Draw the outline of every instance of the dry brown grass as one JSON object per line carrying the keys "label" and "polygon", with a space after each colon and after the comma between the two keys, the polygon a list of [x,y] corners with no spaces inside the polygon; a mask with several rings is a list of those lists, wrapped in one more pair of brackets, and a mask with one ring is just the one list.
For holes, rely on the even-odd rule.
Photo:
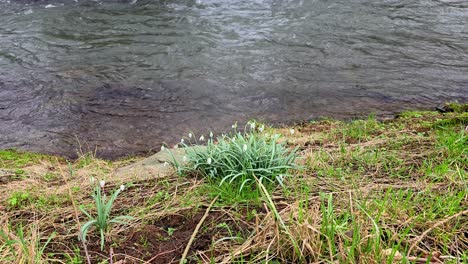
{"label": "dry brown grass", "polygon": [[[451,121],[455,115],[462,123],[467,114],[432,114],[383,122],[371,121],[352,124],[335,121],[325,121],[296,127],[292,136],[287,128],[268,131],[287,135],[282,139],[292,147],[299,146],[302,169],[286,181],[287,189],[278,189],[272,194],[273,206],[266,200],[259,203],[233,205],[220,202],[216,203],[194,239],[188,258],[190,263],[337,263],[404,263],[409,262],[460,263],[468,258],[467,216],[468,200],[466,176],[467,166],[463,157],[453,157],[454,153],[466,153],[464,145],[441,147],[438,141],[438,128],[433,126],[436,119]],[[27,232],[29,253],[20,255],[14,261],[10,251],[0,245],[0,263],[28,263],[32,256],[37,256],[37,244],[42,244],[55,232],[54,238],[46,248],[46,253],[38,257],[44,263],[69,263],[74,256],[86,262],[86,251],[94,264],[104,260],[125,263],[176,263],[207,206],[216,194],[207,192],[205,180],[180,177],[173,174],[149,175],[128,174],[117,177],[115,173],[118,169],[137,160],[109,162],[85,155],[71,164],[72,174],[67,163],[60,159],[47,158],[19,167],[23,172],[17,175],[14,168],[5,168],[0,183],[0,228],[11,239],[17,239],[18,234],[10,226],[16,227],[21,224]],[[127,214],[136,218],[129,226],[117,225],[108,233],[105,252],[98,251],[98,236],[91,235],[86,249],[78,239],[78,227],[87,220],[77,207],[92,205],[90,177],[107,180],[106,191],[110,191],[125,183],[128,187],[118,198],[113,209],[115,215]],[[16,195],[21,199],[21,193],[28,196],[13,206],[11,200]],[[455,131],[462,129],[460,123],[445,126]],[[173,226],[177,228],[172,236],[168,234]],[[280,220],[273,209],[277,210]]]}

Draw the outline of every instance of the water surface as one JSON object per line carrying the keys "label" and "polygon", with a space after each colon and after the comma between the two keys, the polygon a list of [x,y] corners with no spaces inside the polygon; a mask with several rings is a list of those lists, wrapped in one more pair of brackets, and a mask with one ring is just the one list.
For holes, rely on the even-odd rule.
{"label": "water surface", "polygon": [[97,155],[110,158],[159,149],[161,142],[174,143],[185,133],[191,130],[201,133],[226,130],[233,122],[255,118],[273,123],[314,119],[323,116],[346,118],[374,113],[384,115],[410,108],[432,107],[445,101],[468,102],[468,2],[461,0],[407,0],[403,1],[339,0],[187,0],[89,1],[0,1],[0,148],[17,148],[73,156],[80,146],[84,151],[97,149]]}

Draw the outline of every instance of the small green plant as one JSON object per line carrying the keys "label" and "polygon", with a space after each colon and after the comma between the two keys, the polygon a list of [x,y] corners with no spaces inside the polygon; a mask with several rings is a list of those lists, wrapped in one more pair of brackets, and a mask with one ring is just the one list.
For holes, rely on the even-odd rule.
{"label": "small green plant", "polygon": [[29,205],[32,199],[32,197],[30,193],[26,191],[17,191],[19,192],[14,192],[7,200],[7,206],[10,210],[13,209],[18,209],[26,206]]}
{"label": "small green plant", "polygon": [[58,175],[53,173],[46,173],[43,177],[43,178],[46,182],[50,182],[54,181],[58,179]]}
{"label": "small green plant", "polygon": [[167,232],[168,236],[172,236],[177,229],[175,228],[169,227],[167,230]]}
{"label": "small green plant", "polygon": [[[283,185],[283,178],[287,175],[289,170],[295,168],[296,150],[290,151],[282,144],[277,142],[280,136],[276,135],[271,136],[264,132],[264,126],[259,126],[254,122],[248,123],[243,132],[237,131],[237,125],[233,126],[234,131],[230,134],[219,137],[215,140],[211,132],[205,148],[199,146],[188,148],[182,139],[181,145],[186,148],[185,164],[182,164],[173,159],[173,163],[178,173],[184,175],[191,174],[200,175],[213,180],[221,186],[226,183],[231,186],[235,186],[240,194],[244,188],[258,189],[256,178],[265,186],[274,186],[277,184]],[[189,133],[189,140],[194,138],[193,133]],[[204,136],[201,136],[199,141],[204,141]]]}
{"label": "small green plant", "polygon": [[80,249],[79,247],[74,247],[73,249],[73,253],[66,253],[65,252],[64,257],[66,260],[66,264],[83,264],[84,262],[81,256]]}
{"label": "small green plant", "polygon": [[111,219],[110,217],[111,211],[113,204],[120,192],[121,192],[125,189],[125,185],[121,185],[119,189],[115,190],[109,199],[103,191],[105,185],[105,181],[101,180],[99,184],[95,186],[93,195],[92,196],[95,202],[97,213],[96,217],[93,216],[85,210],[83,206],[80,207],[81,211],[91,220],[87,222],[81,227],[80,232],[81,237],[85,242],[87,233],[92,226],[96,226],[100,233],[101,243],[101,251],[104,247],[105,235],[108,231],[110,224],[114,223],[123,224],[128,224],[129,220],[134,219],[129,216],[119,216]]}
{"label": "small green plant", "polygon": [[47,246],[55,236],[54,232],[47,238],[45,242],[41,242],[40,234],[36,224],[32,225],[31,226],[29,231],[25,232],[25,228],[21,224],[15,228],[14,228],[9,225],[6,227],[0,230],[0,252],[4,252],[9,251],[9,253],[1,257],[0,261],[8,261],[8,263],[30,263],[46,263],[47,256],[44,251]]}

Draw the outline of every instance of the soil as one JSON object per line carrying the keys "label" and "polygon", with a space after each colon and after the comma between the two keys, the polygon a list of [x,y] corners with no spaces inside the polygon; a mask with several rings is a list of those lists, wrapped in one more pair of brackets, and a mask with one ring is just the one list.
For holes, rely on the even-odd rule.
{"label": "soil", "polygon": [[[136,227],[129,228],[117,235],[111,245],[113,253],[113,262],[121,264],[134,263],[159,263],[163,264],[174,263],[178,263],[189,240],[204,213],[204,209],[194,214],[191,212],[185,212],[181,214],[166,216],[151,223],[141,224]],[[233,222],[221,211],[211,211],[204,222],[191,246],[188,256],[194,256],[196,252],[205,252],[208,257],[215,253],[210,250],[211,245],[217,240],[223,237],[232,236],[232,233],[236,234],[242,230],[242,227]],[[91,252],[100,252],[99,237],[94,237],[93,241],[89,241],[88,250]],[[188,263],[197,263],[196,259],[188,259]],[[224,226],[220,226],[221,223],[226,223],[230,230]],[[106,256],[110,256],[109,251]],[[109,245],[105,248],[110,248]]]}

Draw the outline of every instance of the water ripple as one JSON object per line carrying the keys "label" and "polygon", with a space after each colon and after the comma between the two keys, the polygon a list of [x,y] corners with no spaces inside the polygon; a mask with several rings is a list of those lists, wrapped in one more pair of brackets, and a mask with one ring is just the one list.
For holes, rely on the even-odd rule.
{"label": "water ripple", "polygon": [[169,1],[137,0],[109,0],[103,1],[81,0],[12,1],[0,0],[0,147],[19,147],[32,150],[71,155],[76,152],[77,140],[93,149],[97,146],[99,155],[111,157],[157,149],[162,142],[174,142],[185,131],[224,130],[233,122],[256,118],[273,122],[312,119],[321,116],[331,116],[344,118],[370,113],[387,114],[410,107],[429,107],[448,100],[468,101],[468,5],[462,0],[323,1],[319,0],[181,0]]}

